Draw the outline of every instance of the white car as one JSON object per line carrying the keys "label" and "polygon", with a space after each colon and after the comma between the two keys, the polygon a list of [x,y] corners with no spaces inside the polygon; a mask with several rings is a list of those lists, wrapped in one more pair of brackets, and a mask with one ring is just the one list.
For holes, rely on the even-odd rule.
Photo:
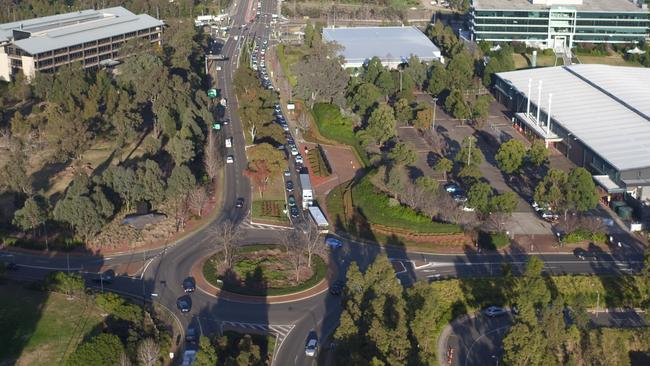
{"label": "white car", "polygon": [[305,351],[306,356],[313,357],[315,356],[317,351],[318,345],[317,339],[313,338],[308,341],[308,342],[306,346]]}
{"label": "white car", "polygon": [[232,155],[228,155],[226,159],[226,163],[230,164],[234,163],[234,157]]}
{"label": "white car", "polygon": [[292,146],[291,149],[291,154],[292,156],[296,156],[300,153],[299,152],[295,146]]}
{"label": "white car", "polygon": [[471,207],[465,205],[465,206],[462,207],[462,210],[466,212],[474,212],[475,210],[475,208]]}
{"label": "white car", "polygon": [[299,154],[295,156],[295,159],[296,163],[303,164],[304,162],[302,156]]}
{"label": "white car", "polygon": [[225,139],[225,147],[227,148],[231,148],[233,144],[233,140],[232,137],[230,137]]}

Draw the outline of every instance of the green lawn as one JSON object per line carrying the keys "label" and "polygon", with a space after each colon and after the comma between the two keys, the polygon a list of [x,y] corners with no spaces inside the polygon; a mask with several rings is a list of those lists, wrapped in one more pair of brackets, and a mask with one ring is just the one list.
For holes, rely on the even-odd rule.
{"label": "green lawn", "polygon": [[0,291],[6,295],[0,297],[0,355],[0,365],[13,364],[12,360],[18,359],[18,364],[31,365],[50,365],[62,363],[87,333],[101,322],[102,318],[92,299],[76,299],[68,300],[66,296],[61,294],[29,290],[14,284],[0,285]]}
{"label": "green lawn", "polygon": [[400,205],[392,206],[389,203],[389,197],[385,193],[378,191],[366,176],[352,188],[352,198],[355,209],[359,210],[362,214],[370,223],[383,225],[411,231],[417,233],[458,233],[463,231],[458,225],[434,222],[428,217],[420,214],[408,207]]}
{"label": "green lawn", "polygon": [[317,126],[321,135],[326,138],[350,146],[356,150],[358,156],[363,160],[362,163],[367,166],[368,162],[366,154],[355,134],[353,129],[352,120],[341,115],[339,107],[331,104],[323,103],[319,103],[314,105],[312,112]]}
{"label": "green lawn", "polygon": [[627,66],[642,67],[642,65],[637,62],[633,61],[627,61],[622,57],[618,54],[614,54],[606,56],[586,56],[578,55],[577,57],[580,63],[587,64],[603,64],[617,66]]}
{"label": "green lawn", "polygon": [[297,83],[296,77],[291,73],[291,67],[297,63],[305,54],[304,50],[300,47],[283,45],[281,44],[276,47],[277,56],[284,74],[288,79],[292,87],[295,87]]}
{"label": "green lawn", "polygon": [[[557,65],[555,56],[549,56],[541,54],[541,52],[538,52],[537,59],[537,67],[541,67],[558,66],[563,65],[563,60],[560,58],[557,59]],[[513,53],[513,57],[515,64],[515,69],[520,69],[532,67],[532,54],[527,54],[523,55],[521,54]]]}

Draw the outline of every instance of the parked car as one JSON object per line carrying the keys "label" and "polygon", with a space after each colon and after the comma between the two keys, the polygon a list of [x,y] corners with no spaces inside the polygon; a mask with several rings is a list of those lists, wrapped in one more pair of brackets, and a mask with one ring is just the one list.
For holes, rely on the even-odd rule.
{"label": "parked car", "polygon": [[453,183],[448,183],[444,185],[445,190],[449,193],[453,193],[461,190],[460,186],[458,184],[451,182]]}
{"label": "parked car", "polygon": [[331,248],[332,249],[336,249],[342,247],[342,243],[339,239],[332,237],[327,237],[325,240],[325,244]]}
{"label": "parked car", "polygon": [[226,159],[226,163],[230,164],[234,163],[234,157],[232,155],[228,155]]}
{"label": "parked car", "polygon": [[507,313],[506,309],[496,306],[490,306],[483,311],[485,315],[489,316],[490,317],[495,317],[499,316],[504,315]]}
{"label": "parked car", "polygon": [[295,156],[295,159],[296,163],[303,164],[304,162],[302,156],[299,154]]}
{"label": "parked car", "polygon": [[285,172],[283,173],[285,177],[287,177],[291,176],[291,174],[290,170],[286,169],[288,170],[283,171]]}
{"label": "parked car", "polygon": [[299,215],[299,211],[297,207],[296,206],[292,206],[290,209],[290,214],[292,218],[297,218]]}
{"label": "parked car", "polygon": [[475,208],[465,205],[462,208],[463,211],[468,212],[474,212],[475,210]]}
{"label": "parked car", "polygon": [[292,192],[294,188],[294,185],[292,181],[287,181],[285,185],[288,192]]}
{"label": "parked car", "polygon": [[289,195],[287,201],[290,207],[291,206],[295,206],[296,204],[296,200],[294,196],[293,195]]}
{"label": "parked car", "polygon": [[196,287],[196,282],[194,278],[192,277],[188,277],[184,279],[182,285],[185,293],[190,293],[195,291]]}
{"label": "parked car", "polygon": [[197,332],[196,328],[192,327],[189,327],[186,332],[185,338],[186,342],[195,342],[197,339]]}
{"label": "parked car", "polygon": [[290,145],[290,149],[291,155],[295,156],[299,154],[299,151],[298,151],[296,146],[294,145]]}
{"label": "parked car", "polygon": [[540,216],[545,220],[551,222],[557,221],[559,218],[559,216],[553,212],[549,210],[542,210],[538,212],[540,212]]}
{"label": "parked car", "polygon": [[462,192],[462,193],[458,191],[454,193],[453,192],[452,197],[456,202],[463,203],[467,202],[468,198],[464,195],[464,192]]}
{"label": "parked car", "polygon": [[236,207],[238,208],[242,208],[244,204],[245,201],[244,198],[240,197],[238,199],[237,197],[236,203]]}

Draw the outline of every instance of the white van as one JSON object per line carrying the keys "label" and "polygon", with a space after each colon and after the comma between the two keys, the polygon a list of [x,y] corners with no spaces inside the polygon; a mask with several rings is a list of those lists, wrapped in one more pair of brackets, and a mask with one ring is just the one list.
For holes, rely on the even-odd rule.
{"label": "white van", "polygon": [[230,138],[226,138],[225,143],[225,147],[227,148],[231,148],[232,146],[232,137],[228,137]]}

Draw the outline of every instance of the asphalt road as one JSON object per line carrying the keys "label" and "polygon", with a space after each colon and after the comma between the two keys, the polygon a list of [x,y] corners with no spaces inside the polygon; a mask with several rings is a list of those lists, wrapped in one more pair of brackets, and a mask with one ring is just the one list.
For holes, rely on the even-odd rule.
{"label": "asphalt road", "polygon": [[[17,263],[20,268],[8,275],[17,279],[37,279],[54,270],[80,271],[90,281],[102,267],[143,261],[142,271],[131,277],[118,277],[110,284],[104,284],[105,289],[157,302],[173,311],[184,328],[195,325],[206,335],[218,330],[233,329],[247,332],[256,331],[271,332],[277,335],[279,340],[273,365],[307,365],[316,364],[315,358],[306,357],[304,349],[308,334],[314,330],[322,341],[337,327],[340,310],[340,299],[326,292],[301,301],[273,305],[240,303],[217,298],[199,291],[192,294],[192,310],[188,313],[180,313],[176,308],[176,299],[184,294],[180,283],[190,274],[192,265],[215,250],[213,229],[224,220],[240,223],[248,221],[251,192],[249,181],[242,173],[246,166],[244,131],[236,111],[238,107],[232,88],[232,77],[237,65],[237,56],[245,38],[257,36],[267,40],[270,30],[267,26],[272,17],[264,16],[243,28],[239,26],[246,24],[247,12],[255,13],[256,7],[248,1],[239,2],[232,20],[230,36],[223,44],[217,46],[226,59],[216,63],[221,66],[217,82],[227,102],[225,117],[232,121],[221,130],[235,141],[227,153],[233,155],[234,163],[225,165],[224,202],[220,215],[205,228],[177,242],[160,249],[102,257],[90,255],[66,257],[0,253],[0,260]],[[397,276],[406,285],[418,280],[435,280],[450,277],[498,275],[502,262],[511,262],[516,270],[523,268],[527,255],[504,256],[496,255],[440,255],[408,253],[400,249],[387,249],[343,239],[344,247],[330,254],[330,260],[336,264],[338,278],[343,278],[350,261],[356,261],[363,268],[373,261],[376,256],[383,253],[396,262],[401,271]],[[644,254],[634,251],[620,251],[613,255],[601,254],[597,260],[583,261],[570,254],[552,254],[539,256],[546,262],[545,270],[552,273],[628,273],[640,270]],[[242,230],[242,243],[247,244],[277,243],[282,231],[273,228],[258,229],[244,226]],[[261,13],[268,14],[277,11],[275,2],[263,1]],[[245,198],[245,208],[235,208],[235,202],[238,197]]]}

